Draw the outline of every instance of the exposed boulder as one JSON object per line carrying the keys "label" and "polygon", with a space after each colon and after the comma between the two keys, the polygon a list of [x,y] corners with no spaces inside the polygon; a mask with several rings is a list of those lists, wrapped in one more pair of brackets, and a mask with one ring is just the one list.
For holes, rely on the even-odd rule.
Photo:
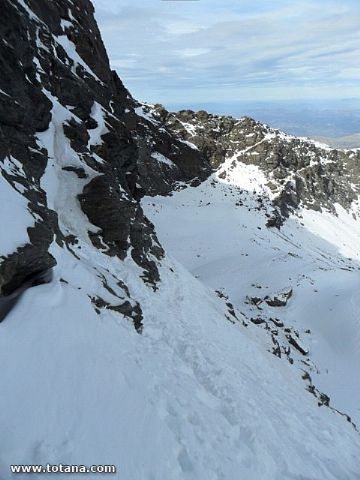
{"label": "exposed boulder", "polygon": [[294,291],[290,288],[274,295],[265,297],[264,300],[269,306],[274,307],[283,307],[287,305],[288,301],[292,296]]}

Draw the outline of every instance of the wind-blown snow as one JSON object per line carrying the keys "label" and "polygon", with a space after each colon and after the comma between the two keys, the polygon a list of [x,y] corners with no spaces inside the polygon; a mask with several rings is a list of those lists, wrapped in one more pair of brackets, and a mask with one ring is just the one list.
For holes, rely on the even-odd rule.
{"label": "wind-blown snow", "polygon": [[109,132],[109,130],[106,125],[104,117],[104,110],[102,106],[95,101],[92,108],[91,112],[91,116],[97,123],[97,127],[88,131],[90,137],[89,142],[89,146],[102,144],[101,136]]}
{"label": "wind-blown snow", "polygon": [[63,19],[62,18],[60,24],[63,31],[65,31],[70,28],[72,28],[74,27],[73,23],[67,20]]}
{"label": "wind-blown snow", "polygon": [[178,140],[182,143],[186,144],[187,145],[191,148],[195,150],[198,150],[198,147],[194,144],[193,143],[179,138]]}
{"label": "wind-blown snow", "polygon": [[16,0],[27,13],[30,19],[40,23],[43,23],[39,18],[29,7],[25,1],[26,0]]}
{"label": "wind-blown snow", "polygon": [[63,128],[64,122],[77,118],[73,114],[59,103],[58,99],[45,90],[43,90],[53,104],[51,112],[52,118],[49,127],[46,131],[37,134],[38,142],[40,146],[45,148],[48,152],[48,163],[44,174],[41,180],[41,186],[46,193],[48,206],[56,211],[59,217],[60,226],[65,234],[74,234],[78,235],[82,238],[88,238],[88,231],[96,232],[98,229],[90,223],[82,211],[76,196],[81,193],[85,184],[86,184],[99,173],[86,166],[86,173],[89,177],[84,179],[79,178],[74,172],[64,171],[62,167],[67,167],[84,168],[84,164],[80,160],[77,153],[71,147],[69,139],[65,136]]}
{"label": "wind-blown snow", "polygon": [[[145,105],[145,104],[135,108],[135,113],[139,116],[152,123],[153,125],[158,126],[159,122],[155,120],[153,116],[148,112],[144,109]],[[147,107],[151,107],[150,105],[146,105]]]}
{"label": "wind-blown snow", "polygon": [[160,153],[158,152],[153,152],[151,155],[152,158],[161,163],[163,163],[170,167],[174,167],[176,165],[171,160]]}
{"label": "wind-blown snow", "polygon": [[[267,187],[268,180],[265,175],[257,165],[247,165],[236,160],[240,153],[246,152],[246,150],[243,152],[237,152],[234,156],[227,159],[225,161],[218,170],[215,175],[218,181],[226,183],[257,194],[263,195],[268,198],[273,198],[273,195],[269,187]],[[224,179],[220,178],[222,173],[227,174]]]}
{"label": "wind-blown snow", "polygon": [[75,44],[65,35],[61,35],[59,36],[54,36],[54,38],[58,44],[62,46],[66,53],[69,58],[73,60],[74,66],[73,73],[77,74],[76,73],[76,66],[81,65],[87,73],[96,79],[99,83],[103,83],[80,56],[77,52]]}

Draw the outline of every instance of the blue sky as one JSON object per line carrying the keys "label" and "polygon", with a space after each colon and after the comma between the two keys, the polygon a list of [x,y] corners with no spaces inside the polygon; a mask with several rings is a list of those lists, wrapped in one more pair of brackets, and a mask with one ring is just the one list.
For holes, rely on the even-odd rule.
{"label": "blue sky", "polygon": [[360,97],[360,0],[348,0],[200,0],[196,1],[132,0],[93,0],[97,18],[112,66],[136,98],[150,102],[173,103],[213,102],[277,100],[316,98],[329,98]]}

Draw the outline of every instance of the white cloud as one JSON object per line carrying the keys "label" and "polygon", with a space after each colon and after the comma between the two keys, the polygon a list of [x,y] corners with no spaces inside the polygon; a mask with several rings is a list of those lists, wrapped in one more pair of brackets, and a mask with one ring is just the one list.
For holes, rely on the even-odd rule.
{"label": "white cloud", "polygon": [[180,56],[187,57],[197,57],[197,56],[205,54],[209,52],[209,50],[204,48],[189,48],[185,49],[179,50],[176,52],[179,53]]}
{"label": "white cloud", "polygon": [[354,95],[360,80],[360,73],[357,65],[360,54],[360,2],[351,0],[320,0],[313,2],[306,0],[275,0],[271,2],[264,0],[201,0],[197,2],[164,2],[157,0],[148,0],[145,8],[142,0],[119,0],[115,2],[95,0],[96,13],[112,65],[133,93],[142,99],[164,102],[173,101],[174,97],[206,101],[216,98],[285,98],[294,97]]}

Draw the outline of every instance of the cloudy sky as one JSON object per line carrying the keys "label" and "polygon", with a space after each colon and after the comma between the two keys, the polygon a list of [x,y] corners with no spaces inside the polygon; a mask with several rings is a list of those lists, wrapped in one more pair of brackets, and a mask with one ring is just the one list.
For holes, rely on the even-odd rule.
{"label": "cloudy sky", "polygon": [[169,103],[218,102],[318,98],[329,98],[360,97],[360,0],[149,0],[93,0],[97,18],[109,55],[111,64],[136,98],[152,102]]}

